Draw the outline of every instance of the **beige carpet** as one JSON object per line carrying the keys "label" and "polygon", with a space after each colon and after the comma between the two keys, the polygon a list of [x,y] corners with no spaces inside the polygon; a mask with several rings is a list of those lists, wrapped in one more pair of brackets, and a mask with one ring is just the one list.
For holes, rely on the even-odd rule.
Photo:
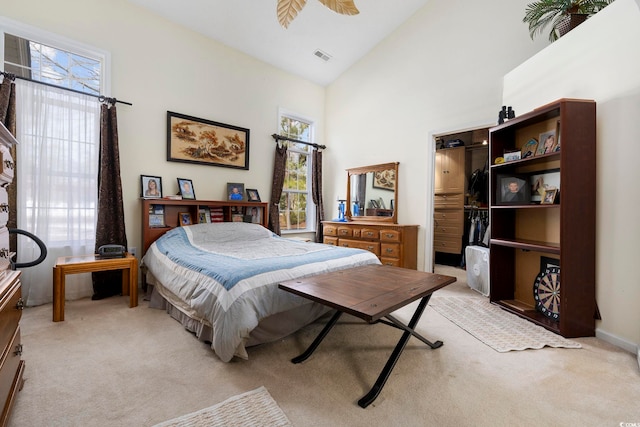
{"label": "beige carpet", "polygon": [[154,427],[269,427],[284,427],[292,425],[284,413],[270,395],[265,387],[260,388],[232,397],[218,404],[180,417],[155,425]]}
{"label": "beige carpet", "polygon": [[546,346],[557,348],[583,348],[579,343],[567,339],[506,311],[492,304],[485,298],[460,297],[456,296],[446,297],[438,297],[434,296],[430,302],[431,307],[436,311],[487,345],[499,352],[506,352],[515,350],[540,349]]}

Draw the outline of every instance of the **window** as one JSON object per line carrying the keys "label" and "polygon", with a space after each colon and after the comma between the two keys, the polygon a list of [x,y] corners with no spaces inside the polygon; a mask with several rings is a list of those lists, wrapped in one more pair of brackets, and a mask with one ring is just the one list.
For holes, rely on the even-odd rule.
{"label": "window", "polygon": [[[45,44],[6,32],[4,36],[4,69],[24,79],[16,79],[18,122],[19,126],[17,138],[21,143],[17,148],[20,165],[18,169],[18,219],[20,226],[39,231],[48,246],[74,246],[78,244],[91,246],[95,239],[95,231],[97,196],[97,176],[99,141],[99,104],[94,96],[101,94],[102,70],[102,61],[99,55],[90,56],[73,52],[67,47],[54,47],[53,43]],[[42,224],[38,218],[46,218],[47,224]]]}
{"label": "window", "polygon": [[[46,243],[48,255],[44,262],[23,272],[23,293],[27,295],[27,305],[36,305],[50,302],[52,281],[51,269],[57,257],[90,253],[94,252],[97,215],[97,181],[99,156],[100,106],[97,96],[108,92],[106,74],[109,57],[107,53],[0,17],[0,50],[4,71],[15,74],[17,136],[17,222],[18,227],[33,233]],[[83,275],[74,275],[66,297],[73,299],[89,296],[92,292],[91,280]],[[37,258],[39,250],[32,240],[18,236],[18,261],[28,261]]]}
{"label": "window", "polygon": [[[287,158],[284,183],[279,205],[279,215],[280,227],[282,232],[306,231],[311,232],[315,230],[315,208],[311,192],[312,162],[311,153],[313,148],[309,145],[286,141],[282,141],[287,145]],[[279,116],[279,134],[297,140],[312,143],[313,139],[314,121],[300,117],[281,110]]]}

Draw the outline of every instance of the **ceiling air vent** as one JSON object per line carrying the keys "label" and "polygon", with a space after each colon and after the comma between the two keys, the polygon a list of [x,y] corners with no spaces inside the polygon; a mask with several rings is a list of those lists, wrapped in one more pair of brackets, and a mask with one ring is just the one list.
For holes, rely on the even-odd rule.
{"label": "ceiling air vent", "polygon": [[330,60],[331,58],[331,56],[324,52],[318,49],[314,52],[314,55],[321,59],[325,61],[325,62]]}

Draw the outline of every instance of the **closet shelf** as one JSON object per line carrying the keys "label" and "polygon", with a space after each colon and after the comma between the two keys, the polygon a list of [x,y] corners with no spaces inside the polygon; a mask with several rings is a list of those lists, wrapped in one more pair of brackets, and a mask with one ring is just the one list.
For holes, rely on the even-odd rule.
{"label": "closet shelf", "polygon": [[520,239],[491,238],[490,243],[492,245],[497,245],[525,250],[543,252],[553,254],[560,254],[560,245],[555,243],[540,241]]}

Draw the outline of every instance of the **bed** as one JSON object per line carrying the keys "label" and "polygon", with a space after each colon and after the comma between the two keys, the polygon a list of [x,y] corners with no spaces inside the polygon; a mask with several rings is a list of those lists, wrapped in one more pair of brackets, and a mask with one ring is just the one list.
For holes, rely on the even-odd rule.
{"label": "bed", "polygon": [[283,281],[368,264],[381,264],[376,256],[368,251],[286,239],[257,224],[238,222],[200,224],[174,228],[155,241],[144,255],[142,262],[146,277],[148,298],[151,307],[163,308],[201,340],[211,342],[211,347],[221,360],[228,363],[234,356],[248,359],[247,347],[279,339],[292,333],[323,315],[328,309],[321,305],[281,290],[276,286]]}

